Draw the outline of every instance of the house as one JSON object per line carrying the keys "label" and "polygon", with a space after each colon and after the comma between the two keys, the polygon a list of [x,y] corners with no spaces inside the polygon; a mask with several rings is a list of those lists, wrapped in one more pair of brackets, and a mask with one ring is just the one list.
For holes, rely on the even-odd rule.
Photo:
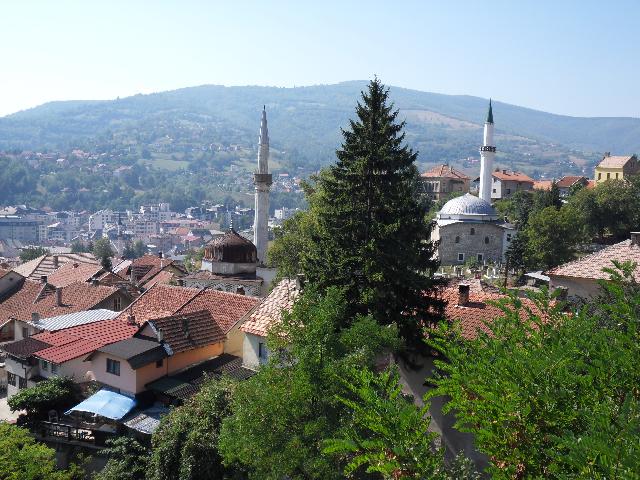
{"label": "house", "polygon": [[640,165],[636,155],[616,156],[612,156],[607,152],[595,169],[595,180],[596,184],[609,180],[620,180],[627,179],[631,176],[638,174],[640,170]]}
{"label": "house", "polygon": [[126,268],[118,271],[122,275],[126,275],[130,280],[132,284],[140,285],[142,288],[147,289],[158,283],[168,284],[173,280],[183,277],[186,273],[182,266],[170,259],[164,258],[163,252],[159,252],[158,255],[145,255],[132,261]]}
{"label": "house", "polygon": [[[600,290],[599,281],[609,279],[609,274],[603,271],[604,268],[614,268],[613,261],[623,262],[630,261],[640,264],[640,232],[631,232],[630,239],[607,247],[599,251],[551,269],[545,273],[550,279],[550,289],[561,287],[566,289],[568,298],[587,298],[599,294]],[[636,269],[634,276],[636,281],[640,281],[640,269]]]}
{"label": "house", "polygon": [[423,191],[431,200],[439,200],[452,193],[460,192],[461,193],[468,193],[470,188],[470,177],[458,170],[446,164],[442,164],[434,167],[421,175],[421,179],[423,183]]}
{"label": "house", "polygon": [[583,176],[565,176],[556,182],[561,198],[565,198],[569,196],[572,191],[577,188],[583,187],[587,187],[589,183],[589,179]]}
{"label": "house", "polygon": [[38,319],[58,316],[87,310],[106,309],[118,311],[124,309],[133,299],[125,289],[91,283],[77,283],[61,287],[57,287],[49,283],[45,275],[39,283],[26,279],[22,280],[17,287],[0,298],[0,335],[7,341],[18,340],[30,336],[36,331],[31,322]]}
{"label": "house", "polygon": [[58,253],[45,255],[24,263],[12,269],[17,273],[28,279],[39,281],[43,275],[48,276],[64,264],[69,262],[81,264],[88,263],[98,265],[99,261],[90,253]]}
{"label": "house", "polygon": [[493,200],[497,200],[505,198],[509,198],[518,191],[529,191],[533,190],[534,184],[534,180],[522,173],[511,171],[504,169],[502,170],[497,170],[492,173],[491,198]]}
{"label": "house", "polygon": [[533,188],[534,190],[538,190],[547,191],[551,190],[554,180],[537,180],[539,181],[534,181]]}
{"label": "house", "polygon": [[254,369],[268,361],[268,352],[266,342],[269,329],[280,321],[282,312],[290,310],[300,293],[300,285],[295,280],[285,279],[280,282],[264,300],[251,314],[248,319],[239,329],[245,334],[243,342],[243,362],[246,367]]}

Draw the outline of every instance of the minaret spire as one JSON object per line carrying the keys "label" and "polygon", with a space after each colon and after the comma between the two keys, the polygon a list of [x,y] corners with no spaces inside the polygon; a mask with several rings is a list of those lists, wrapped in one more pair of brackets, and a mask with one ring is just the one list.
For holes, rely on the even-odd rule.
{"label": "minaret spire", "polygon": [[269,172],[268,164],[269,152],[269,140],[266,109],[266,106],[263,106],[258,143],[259,150],[258,155],[258,169],[254,174],[255,196],[254,244],[257,250],[258,262],[265,265],[268,240],[269,198],[269,194],[272,181],[272,176]]}
{"label": "minaret spire", "polygon": [[479,198],[491,203],[493,162],[495,157],[496,148],[493,144],[494,123],[493,120],[492,103],[490,99],[486,121],[484,125],[483,145],[480,149],[481,159],[480,174]]}

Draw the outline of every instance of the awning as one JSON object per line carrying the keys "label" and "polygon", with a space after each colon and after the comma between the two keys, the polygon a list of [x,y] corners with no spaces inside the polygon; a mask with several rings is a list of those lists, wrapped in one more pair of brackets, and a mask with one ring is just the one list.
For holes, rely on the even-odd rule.
{"label": "awning", "polygon": [[69,414],[74,411],[95,413],[100,416],[114,420],[118,420],[122,418],[136,406],[136,400],[129,397],[107,390],[101,390],[96,393],[68,411],[64,414]]}

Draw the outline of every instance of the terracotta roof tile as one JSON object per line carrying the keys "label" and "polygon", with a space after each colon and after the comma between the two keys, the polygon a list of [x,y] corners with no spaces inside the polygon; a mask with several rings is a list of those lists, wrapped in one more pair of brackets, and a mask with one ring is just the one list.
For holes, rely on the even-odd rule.
{"label": "terracotta roof tile", "polygon": [[280,321],[283,309],[289,311],[300,293],[297,289],[295,280],[285,279],[279,283],[250,316],[248,320],[242,325],[241,330],[245,332],[265,337],[271,327]]}
{"label": "terracotta roof tile", "polygon": [[208,310],[222,330],[226,333],[239,321],[260,303],[261,299],[254,297],[209,289],[205,289],[177,311],[176,313],[186,313],[201,310]]}
{"label": "terracotta roof tile", "polygon": [[521,182],[534,183],[534,180],[528,176],[522,173],[504,170],[493,171],[492,176],[501,180],[508,181],[508,180]]}
{"label": "terracotta roof tile", "polygon": [[586,185],[587,180],[586,177],[580,176],[564,176],[557,182],[557,186],[561,188],[569,188],[579,182],[584,182]]}
{"label": "terracotta roof tile", "polygon": [[552,186],[553,182],[553,180],[541,180],[537,181],[534,181],[533,188],[537,190],[550,190]]}
{"label": "terracotta roof tile", "polygon": [[[592,279],[609,279],[609,274],[602,271],[604,267],[613,268],[613,260],[622,262],[627,261],[631,261],[640,264],[640,246],[633,244],[630,239],[625,241],[612,245],[594,253],[573,261],[564,264],[547,271],[546,274],[552,276],[585,278]],[[634,276],[636,281],[640,281],[640,269],[636,269]]]}
{"label": "terracotta roof tile", "polygon": [[96,275],[103,271],[103,268],[99,265],[87,263],[69,262],[64,264],[48,276],[48,282],[53,285],[59,287],[63,287],[80,282],[86,282]]}
{"label": "terracotta roof tile", "polygon": [[[487,302],[508,298],[507,296],[500,293],[483,291],[477,288],[470,288],[469,301],[463,306],[458,306],[458,285],[454,285],[446,288],[441,292],[441,298],[446,301],[445,312],[445,318],[451,322],[458,321],[460,326],[462,337],[469,340],[475,339],[480,331],[490,334],[490,330],[488,326],[494,319],[504,316],[503,310]],[[535,313],[540,313],[534,303],[530,300],[526,298],[519,298],[525,308],[529,308]]]}
{"label": "terracotta roof tile", "polygon": [[165,343],[169,345],[173,354],[217,343],[222,341],[227,337],[213,317],[210,311],[206,310],[187,312],[152,320],[149,323],[153,325],[156,330],[160,330],[163,334]]}
{"label": "terracotta roof tile", "polygon": [[[24,276],[33,280],[40,280],[42,275],[49,275],[62,265],[69,262],[84,263],[90,263],[96,265],[99,263],[91,253],[70,253],[68,254],[58,254],[54,255],[50,254],[42,256],[18,266],[13,270]],[[54,256],[57,256],[58,266],[55,265]]]}
{"label": "terracotta roof tile", "polygon": [[169,284],[176,276],[175,274],[166,270],[164,270],[159,272],[148,281],[141,286],[145,289],[149,289],[156,284]]}
{"label": "terracotta roof tile", "polygon": [[53,363],[60,364],[82,356],[92,352],[101,346],[100,344],[91,340],[83,339],[79,338],[71,342],[60,346],[53,346],[39,351],[34,354],[37,357]]}

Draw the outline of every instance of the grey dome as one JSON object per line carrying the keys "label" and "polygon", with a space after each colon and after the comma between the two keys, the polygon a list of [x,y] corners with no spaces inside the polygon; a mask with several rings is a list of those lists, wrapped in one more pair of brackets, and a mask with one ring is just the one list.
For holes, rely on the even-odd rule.
{"label": "grey dome", "polygon": [[497,216],[496,210],[492,207],[490,203],[468,193],[464,195],[447,201],[439,213],[441,215],[470,215]]}

